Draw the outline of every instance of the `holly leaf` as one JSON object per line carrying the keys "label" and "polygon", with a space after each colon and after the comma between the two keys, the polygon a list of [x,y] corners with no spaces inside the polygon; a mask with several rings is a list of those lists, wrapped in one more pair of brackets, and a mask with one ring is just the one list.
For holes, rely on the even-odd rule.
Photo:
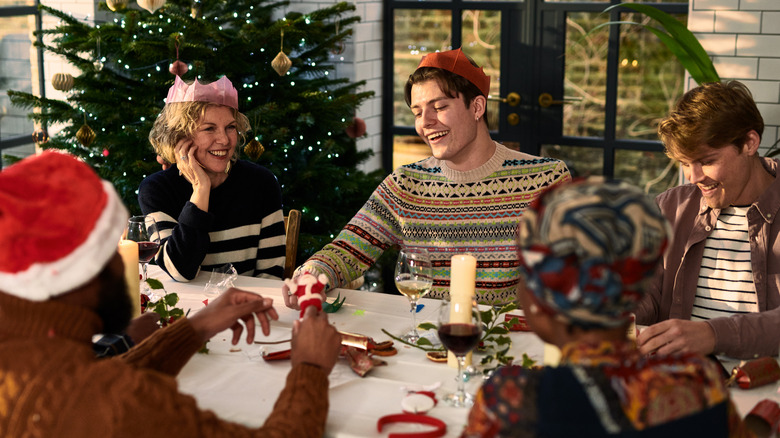
{"label": "holly leaf", "polygon": [[154,278],[148,278],[147,277],[146,282],[149,286],[151,289],[156,290],[164,289],[163,283]]}
{"label": "holly leaf", "polygon": [[340,300],[340,292],[332,303],[326,302],[328,301],[323,302],[323,310],[327,313],[334,313],[340,309],[345,301],[346,297]]}
{"label": "holly leaf", "polygon": [[427,338],[421,337],[417,340],[416,344],[420,346],[433,346],[433,344]]}
{"label": "holly leaf", "polygon": [[433,330],[437,329],[437,326],[434,324],[427,322],[423,322],[425,323],[420,323],[418,326],[419,329],[424,330]]}
{"label": "holly leaf", "polygon": [[164,300],[167,306],[175,306],[178,302],[179,299],[177,294],[175,293],[169,293],[164,296]]}

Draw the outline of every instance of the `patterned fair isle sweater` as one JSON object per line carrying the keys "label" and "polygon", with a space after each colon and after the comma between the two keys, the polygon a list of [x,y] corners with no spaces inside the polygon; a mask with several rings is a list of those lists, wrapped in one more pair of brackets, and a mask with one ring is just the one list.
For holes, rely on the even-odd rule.
{"label": "patterned fair isle sweater", "polygon": [[[317,366],[302,363],[290,369],[285,387],[278,396],[274,409],[260,428],[250,428],[218,418],[213,412],[201,410],[193,397],[179,393],[175,376],[203,344],[186,317],[158,331],[123,355],[109,359],[96,359],[90,339],[103,328],[99,317],[88,309],[54,301],[34,302],[0,293],[0,436],[19,438],[73,438],[210,437],[214,438],[265,437],[323,437],[328,410],[328,377],[326,372]],[[253,399],[258,403],[269,398],[269,394],[255,394]]]}
{"label": "patterned fair isle sweater", "polygon": [[381,183],[358,213],[354,216],[333,242],[327,245],[298,268],[296,276],[306,272],[326,274],[330,288],[342,286],[359,277],[391,246],[412,246],[427,248],[432,258],[434,283],[429,297],[440,298],[449,294],[450,262],[452,255],[469,253],[477,258],[476,292],[480,301],[486,303],[505,303],[514,301],[516,285],[519,279],[515,233],[519,218],[527,207],[547,187],[571,179],[567,167],[559,160],[538,157],[511,150],[498,143],[493,158],[478,168],[464,172],[452,170],[442,161],[432,157],[398,168]]}
{"label": "patterned fair isle sweater", "polygon": [[227,179],[219,186],[210,191],[209,212],[204,212],[189,201],[192,194],[192,186],[184,177],[180,176],[175,166],[152,175],[143,180],[139,188],[139,202],[142,212],[154,216],[159,228],[162,246],[155,259],[156,263],[176,281],[191,281],[201,269],[210,271],[231,262],[239,275],[282,279],[285,256],[285,236],[280,187],[274,175],[267,169],[253,163],[239,160],[234,165]]}

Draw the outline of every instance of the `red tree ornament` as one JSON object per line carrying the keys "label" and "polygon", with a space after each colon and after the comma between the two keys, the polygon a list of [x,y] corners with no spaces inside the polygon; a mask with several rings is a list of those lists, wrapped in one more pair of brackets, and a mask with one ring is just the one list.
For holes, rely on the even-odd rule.
{"label": "red tree ornament", "polygon": [[188,65],[183,62],[177,59],[174,63],[170,64],[169,68],[169,72],[176,76],[182,76],[188,72]]}
{"label": "red tree ornament", "polygon": [[366,134],[366,124],[364,120],[358,117],[354,117],[352,122],[345,130],[348,136],[354,139],[361,137]]}

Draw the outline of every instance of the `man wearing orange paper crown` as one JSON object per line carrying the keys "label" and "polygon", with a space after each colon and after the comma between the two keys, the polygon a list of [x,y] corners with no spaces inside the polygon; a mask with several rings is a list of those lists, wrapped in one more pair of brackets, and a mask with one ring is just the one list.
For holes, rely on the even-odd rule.
{"label": "man wearing orange paper crown", "polygon": [[160,230],[161,248],[155,259],[156,263],[176,281],[190,281],[202,270],[213,270],[230,262],[239,274],[281,279],[285,257],[285,235],[280,187],[274,175],[266,168],[238,158],[237,144],[240,138],[243,143],[250,127],[248,119],[238,111],[238,93],[226,76],[207,85],[196,81],[188,85],[177,76],[168,93],[165,105],[148,137],[157,154],[174,165],[143,180],[139,188],[139,203],[143,213],[154,217]]}
{"label": "man wearing orange paper crown", "polygon": [[[193,397],[179,393],[175,376],[209,338],[229,328],[233,331],[232,343],[237,345],[246,326],[246,343],[253,344],[258,321],[264,335],[269,333],[271,320],[278,319],[271,300],[251,292],[230,288],[205,307],[152,334],[122,356],[97,360],[92,351],[92,336],[98,333],[120,333],[130,320],[132,307],[117,246],[129,215],[111,184],[100,179],[88,165],[65,153],[47,151],[0,170],[0,377],[0,434],[4,437],[42,437],[77,438],[92,437],[133,438],[163,436],[198,437],[322,437],[328,412],[328,376],[338,358],[341,336],[328,322],[326,314],[311,308],[293,327],[291,368],[273,411],[257,429],[218,419],[215,413],[199,409]],[[269,394],[256,394],[256,401],[266,400]]]}
{"label": "man wearing orange paper crown", "polygon": [[[470,253],[477,258],[476,293],[481,302],[500,303],[512,302],[518,278],[518,259],[514,247],[514,230],[527,205],[547,187],[571,179],[564,163],[556,159],[543,158],[512,150],[491,139],[487,122],[487,98],[490,88],[490,77],[460,49],[427,54],[405,84],[405,98],[415,117],[416,132],[431,149],[431,157],[399,168],[386,178],[336,238],[297,269],[295,277],[308,273],[327,275],[329,288],[342,287],[359,277],[390,247],[418,247],[427,249],[432,259],[434,279],[430,297],[443,297],[449,293],[452,255]],[[288,295],[286,305],[297,307],[296,295]]]}

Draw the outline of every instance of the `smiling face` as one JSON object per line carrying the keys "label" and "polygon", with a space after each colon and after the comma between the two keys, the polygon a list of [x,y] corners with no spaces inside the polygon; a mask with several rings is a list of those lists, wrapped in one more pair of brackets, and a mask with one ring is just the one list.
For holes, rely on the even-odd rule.
{"label": "smiling face", "polygon": [[235,151],[238,139],[237,125],[231,108],[225,106],[209,105],[200,120],[192,136],[193,147],[197,148],[194,156],[210,176],[217,175],[224,175],[229,162]]}
{"label": "smiling face", "polygon": [[744,206],[755,202],[760,192],[756,193],[755,187],[751,187],[751,180],[754,156],[745,146],[741,152],[737,147],[731,145],[720,148],[714,148],[704,145],[699,147],[699,156],[694,159],[683,158],[679,160],[686,178],[692,183],[698,186],[707,204],[712,208],[722,209],[731,205]]}
{"label": "smiling face", "polygon": [[479,119],[484,112],[481,103],[484,97],[476,98],[467,107],[460,92],[456,97],[450,97],[445,94],[435,80],[431,80],[414,84],[411,90],[411,109],[415,117],[415,128],[418,135],[431,147],[432,155],[438,159],[448,161],[454,169],[463,163],[467,163],[475,152],[478,133],[478,124],[485,123]]}

